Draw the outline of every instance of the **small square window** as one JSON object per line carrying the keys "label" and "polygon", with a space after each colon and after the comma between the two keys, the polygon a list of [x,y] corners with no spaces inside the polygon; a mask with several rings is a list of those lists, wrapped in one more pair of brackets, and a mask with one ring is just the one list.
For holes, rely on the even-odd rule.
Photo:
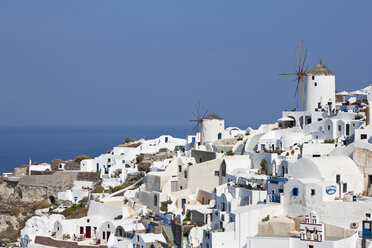
{"label": "small square window", "polygon": [[292,190],[292,194],[293,196],[297,196],[298,194],[298,188],[293,188]]}
{"label": "small square window", "polygon": [[314,248],[314,246],[312,245],[308,245],[308,248]]}
{"label": "small square window", "polygon": [[215,171],[214,175],[217,176],[219,176],[219,171]]}
{"label": "small square window", "polygon": [[315,189],[311,189],[311,195],[314,196],[315,194]]}
{"label": "small square window", "polygon": [[361,134],[361,139],[367,139],[367,135],[365,134]]}

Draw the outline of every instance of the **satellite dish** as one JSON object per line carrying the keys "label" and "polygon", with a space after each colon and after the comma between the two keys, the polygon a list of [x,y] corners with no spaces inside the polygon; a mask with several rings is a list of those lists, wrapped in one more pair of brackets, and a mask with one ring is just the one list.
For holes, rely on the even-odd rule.
{"label": "satellite dish", "polygon": [[216,201],[212,199],[209,204],[210,209],[211,208],[214,208],[216,204]]}

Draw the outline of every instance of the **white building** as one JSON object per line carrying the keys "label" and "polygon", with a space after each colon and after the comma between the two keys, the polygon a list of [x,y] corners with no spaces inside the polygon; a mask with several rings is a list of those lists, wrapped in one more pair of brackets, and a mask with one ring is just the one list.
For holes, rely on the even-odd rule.
{"label": "white building", "polygon": [[335,75],[320,61],[313,69],[306,73],[305,82],[305,111],[317,111],[326,108],[331,111],[336,108],[335,101]]}

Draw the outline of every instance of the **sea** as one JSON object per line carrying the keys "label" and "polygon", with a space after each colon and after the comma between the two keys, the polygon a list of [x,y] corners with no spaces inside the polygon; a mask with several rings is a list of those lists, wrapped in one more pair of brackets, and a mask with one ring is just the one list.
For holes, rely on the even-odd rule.
{"label": "sea", "polygon": [[107,152],[111,148],[124,142],[125,138],[132,137],[137,140],[142,138],[147,139],[152,139],[167,134],[179,138],[183,138],[192,133],[190,127],[83,127],[13,127],[4,127],[0,129],[0,175],[5,172],[12,172],[14,168],[24,164],[28,164],[29,158],[34,162],[42,163],[43,162],[49,163],[54,159],[58,158],[64,160],[74,159],[78,155],[86,154],[93,158]]}

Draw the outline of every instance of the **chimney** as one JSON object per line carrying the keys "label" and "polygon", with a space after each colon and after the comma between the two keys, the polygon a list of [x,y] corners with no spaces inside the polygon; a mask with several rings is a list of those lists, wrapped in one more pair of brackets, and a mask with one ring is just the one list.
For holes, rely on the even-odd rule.
{"label": "chimney", "polygon": [[28,171],[28,175],[31,175],[31,169],[32,161],[30,157],[29,162]]}

